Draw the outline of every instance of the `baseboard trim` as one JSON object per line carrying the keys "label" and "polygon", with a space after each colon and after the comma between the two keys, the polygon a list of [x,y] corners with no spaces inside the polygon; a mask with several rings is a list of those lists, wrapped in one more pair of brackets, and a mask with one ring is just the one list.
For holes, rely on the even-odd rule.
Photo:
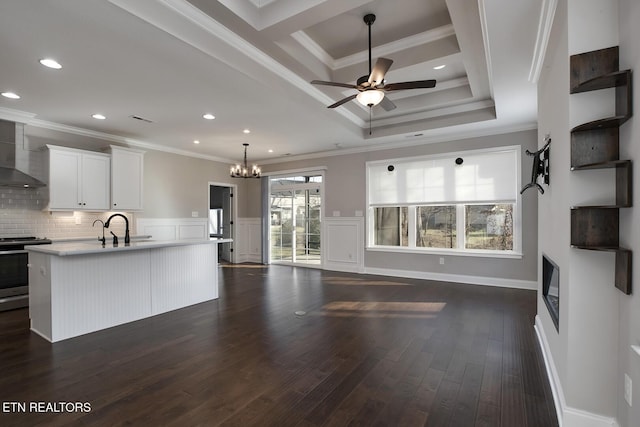
{"label": "baseboard trim", "polygon": [[535,315],[534,329],[542,352],[546,370],[554,401],[559,427],[563,427],[563,412],[566,405],[564,401],[564,396],[558,374],[551,354],[546,336],[540,322],[541,322],[539,315]]}
{"label": "baseboard trim", "polygon": [[262,263],[262,259],[260,255],[258,254],[237,254],[236,256],[235,263]]}
{"label": "baseboard trim", "polygon": [[323,270],[335,271],[339,272],[360,273],[364,273],[363,267],[359,264],[349,263],[343,263],[332,261],[326,261],[323,266]]}
{"label": "baseboard trim", "polygon": [[558,418],[558,423],[560,427],[619,427],[618,421],[614,418],[603,416],[567,406],[559,377],[541,321],[539,315],[536,315],[534,327],[543,356],[544,361],[548,378],[551,388]]}
{"label": "baseboard trim", "polygon": [[365,267],[364,273],[378,275],[418,279],[439,281],[479,285],[503,287],[520,289],[533,290],[537,290],[537,281],[531,281],[480,276],[463,275],[459,275],[429,272],[378,268],[372,267]]}

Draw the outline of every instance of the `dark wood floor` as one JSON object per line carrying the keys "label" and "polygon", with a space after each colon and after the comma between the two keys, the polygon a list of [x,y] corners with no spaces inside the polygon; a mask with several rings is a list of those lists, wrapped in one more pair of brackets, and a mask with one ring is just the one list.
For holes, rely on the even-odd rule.
{"label": "dark wood floor", "polygon": [[[0,426],[130,425],[135,426],[343,426],[447,426],[536,427],[557,426],[555,411],[533,327],[536,302],[535,292],[500,288],[348,274],[278,266],[222,266],[220,299],[52,345],[29,331],[26,308],[0,314]],[[29,413],[30,402],[89,402],[90,413]],[[6,412],[8,402],[26,402],[27,413]],[[305,316],[295,316],[297,310],[307,311]]]}

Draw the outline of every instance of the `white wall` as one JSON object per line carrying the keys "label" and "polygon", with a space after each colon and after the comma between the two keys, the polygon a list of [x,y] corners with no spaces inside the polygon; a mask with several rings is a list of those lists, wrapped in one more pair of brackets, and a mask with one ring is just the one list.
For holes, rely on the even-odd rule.
{"label": "white wall", "polygon": [[[569,208],[574,205],[612,204],[615,193],[615,176],[612,170],[570,171],[570,128],[581,123],[613,115],[614,109],[614,90],[610,89],[582,94],[569,95],[569,55],[618,45],[618,2],[614,0],[559,0],[553,27],[538,88],[539,120],[539,138],[549,132],[553,140],[551,147],[551,188],[539,200],[538,255],[547,254],[560,268],[560,327],[557,333],[541,297],[541,283],[539,289],[537,326],[548,345],[548,360],[557,374],[555,381],[565,427],[618,425],[625,427],[640,426],[640,421],[624,401],[622,396],[624,371],[632,373],[638,379],[638,362],[630,354],[629,344],[639,342],[640,324],[637,314],[633,320],[634,297],[625,295],[614,287],[614,254],[570,249]],[[636,15],[620,10],[620,20],[627,22],[627,32],[619,43],[637,52],[639,47],[633,44],[640,35],[637,29],[638,15],[637,0],[623,0],[622,8],[635,9]],[[633,208],[621,210],[621,245],[637,251],[639,229],[632,225]],[[631,141],[633,134],[633,119],[621,128],[621,158],[637,159],[638,150]],[[638,64],[638,53],[630,54],[621,49],[621,67],[630,68]]]}
{"label": "white wall", "polygon": [[[618,366],[616,376],[618,402],[617,409],[617,418],[620,425],[624,427],[640,426],[640,357],[630,349],[630,345],[640,345],[640,283],[637,279],[640,275],[640,225],[637,208],[623,210],[620,215],[621,227],[621,246],[634,248],[632,271],[634,293],[629,296],[618,294],[619,305],[617,318],[619,323],[618,350]],[[633,96],[636,115],[620,129],[621,156],[636,161],[633,182],[635,205],[640,204],[640,173],[637,163],[640,159],[640,110],[638,102],[640,98],[640,82],[636,79],[640,70],[640,25],[640,0],[619,0],[620,46],[620,69],[632,69],[635,73]],[[631,377],[635,389],[633,395],[633,406],[629,407],[623,397],[624,373]]]}

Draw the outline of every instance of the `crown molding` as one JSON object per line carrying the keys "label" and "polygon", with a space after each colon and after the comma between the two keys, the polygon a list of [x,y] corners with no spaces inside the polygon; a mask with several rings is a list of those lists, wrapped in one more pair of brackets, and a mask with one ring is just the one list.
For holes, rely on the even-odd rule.
{"label": "crown molding", "polygon": [[396,117],[377,119],[372,119],[372,125],[374,130],[379,127],[388,126],[419,120],[426,120],[436,118],[440,118],[456,114],[466,113],[472,111],[495,107],[493,100],[480,100],[482,101],[460,103],[460,104],[433,110],[420,111]]}
{"label": "crown molding", "polygon": [[[476,130],[462,130],[444,135],[434,135],[402,142],[397,140],[374,145],[370,145],[345,149],[339,149],[294,156],[280,157],[276,159],[256,159],[261,165],[283,163],[301,160],[313,159],[343,155],[401,148],[436,143],[510,133],[537,129],[537,123],[526,123],[518,125]],[[39,128],[68,133],[144,149],[202,159],[227,164],[236,163],[235,160],[167,147],[145,141],[134,139],[97,131],[36,119],[34,114],[0,107],[0,119],[15,121]],[[404,136],[407,138],[412,137],[416,132]],[[15,118],[23,118],[22,122]]]}
{"label": "crown molding", "polygon": [[36,119],[32,119],[27,124],[34,127],[67,133],[105,141],[117,143],[144,149],[197,158],[224,163],[234,163],[234,160],[178,149],[135,139],[87,129],[67,125]]}
{"label": "crown molding", "polygon": [[487,65],[487,75],[490,93],[492,98],[494,97],[494,90],[493,75],[491,57],[491,52],[488,29],[486,6],[486,0],[478,0],[478,5],[481,28],[485,54],[485,58]]}
{"label": "crown molding", "polygon": [[[452,24],[448,24],[440,27],[372,48],[372,56],[379,57],[390,55],[398,51],[405,50],[414,47],[425,45],[456,34]],[[302,30],[291,34],[292,37],[305,49],[325,65],[333,71],[368,61],[368,50],[363,50],[351,55],[335,59]]]}
{"label": "crown molding", "polygon": [[[288,156],[285,158],[258,160],[261,165],[276,164],[303,160],[316,159],[337,156],[403,148],[438,143],[512,133],[520,132],[524,131],[537,130],[537,122],[532,123],[523,123],[515,125],[496,127],[489,126],[483,129],[464,129],[465,125],[460,125],[462,128],[455,132],[446,134],[427,136],[406,141],[392,141],[373,145],[369,145],[351,148],[341,148],[333,150],[292,156]],[[414,137],[415,131],[410,134],[405,135],[406,138]]]}
{"label": "crown molding", "polygon": [[543,65],[547,47],[557,6],[557,0],[543,0],[541,8],[537,34],[534,49],[531,67],[528,79],[532,83],[536,84],[539,79]]}
{"label": "crown molding", "polygon": [[36,114],[28,112],[0,107],[0,119],[15,122],[21,123],[28,124],[35,118]]}
{"label": "crown molding", "polygon": [[[189,32],[190,28],[184,29],[184,21],[178,22],[173,21],[169,23],[155,16],[159,12],[154,9],[156,4],[173,13],[175,17],[185,20],[201,29],[211,36],[221,41],[282,79],[308,94],[324,105],[334,103],[334,100],[302,78],[244,39],[185,0],[160,0],[156,3],[141,2],[137,0],[108,0],[113,4],[164,31],[218,61],[223,61],[215,55],[215,51],[211,46],[200,42]],[[345,108],[335,111],[359,127],[364,127],[367,122]],[[233,67],[231,63],[224,62]]]}
{"label": "crown molding", "polygon": [[[372,57],[384,57],[399,51],[428,44],[433,42],[456,34],[452,24],[448,24],[440,27],[417,34],[382,45],[372,48]],[[363,50],[354,54],[334,60],[333,69],[335,70],[362,63],[368,61],[368,50]]]}
{"label": "crown molding", "polygon": [[305,49],[326,66],[332,70],[335,70],[335,59],[330,55],[304,31],[300,30],[295,32],[290,35],[295,40]]}
{"label": "crown molding", "polygon": [[276,1],[277,0],[247,0],[251,3],[258,9],[265,7],[272,3]]}

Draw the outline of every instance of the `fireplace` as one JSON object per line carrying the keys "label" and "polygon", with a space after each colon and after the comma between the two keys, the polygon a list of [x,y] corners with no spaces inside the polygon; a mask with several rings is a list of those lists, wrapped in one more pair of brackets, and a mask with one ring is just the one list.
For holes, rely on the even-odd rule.
{"label": "fireplace", "polygon": [[560,283],[559,268],[550,258],[543,254],[542,257],[542,275],[543,299],[546,305],[557,330],[559,330],[559,287]]}

